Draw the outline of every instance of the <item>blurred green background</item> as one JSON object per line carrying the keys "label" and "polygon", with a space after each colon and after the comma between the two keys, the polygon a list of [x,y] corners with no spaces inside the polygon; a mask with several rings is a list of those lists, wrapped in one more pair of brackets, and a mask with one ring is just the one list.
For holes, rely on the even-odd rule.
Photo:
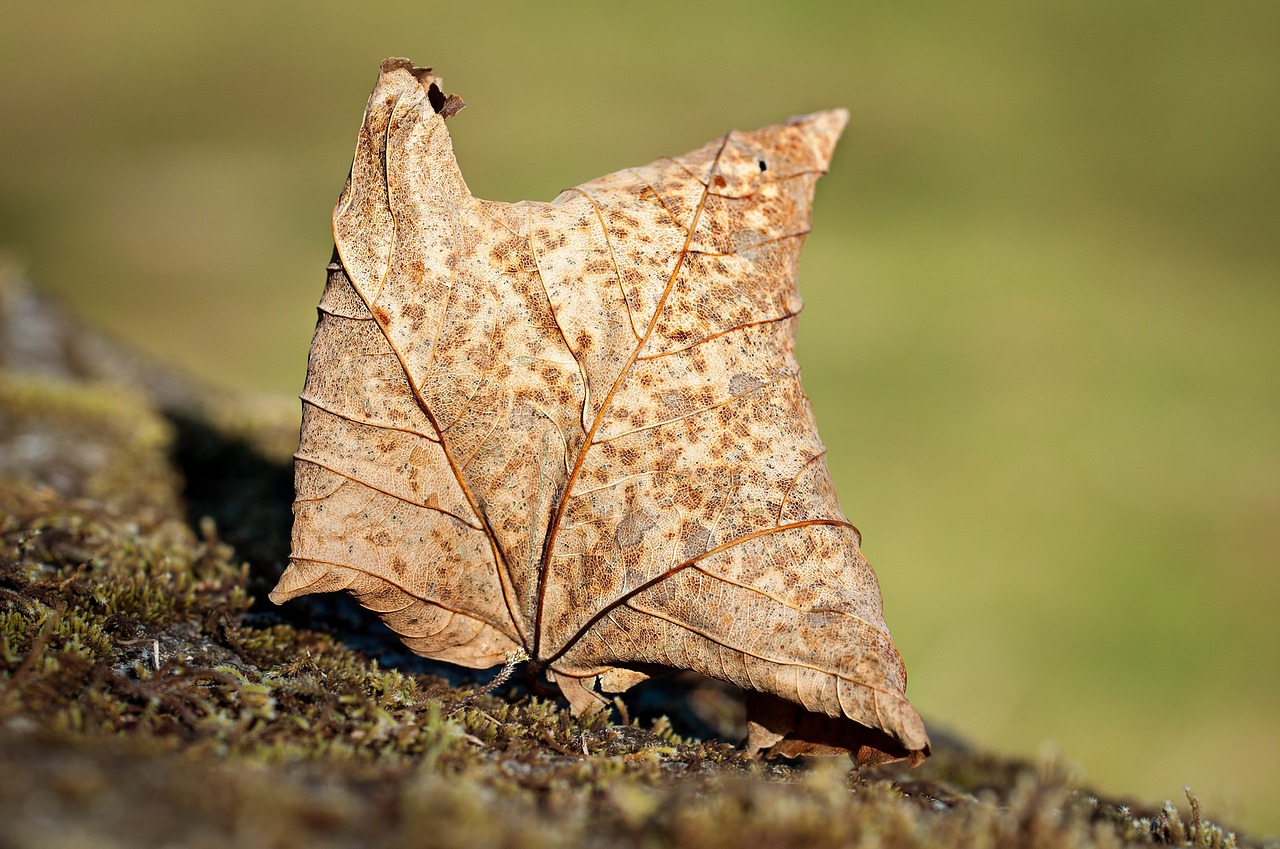
{"label": "blurred green background", "polygon": [[401,54],[435,67],[471,107],[449,125],[472,192],[501,200],[544,199],[597,175],[696,147],[732,127],[746,129],[829,106],[849,106],[853,119],[816,200],[815,227],[802,260],[801,360],[842,499],[882,580],[888,619],[911,672],[910,696],[931,723],[1006,753],[1035,755],[1049,742],[1104,790],[1164,799],[1190,783],[1217,817],[1280,833],[1280,48],[1280,4],[1270,2],[716,3],[538,3],[138,2],[0,5],[0,247],[85,317],[215,383],[284,396],[298,391],[330,246],[328,214],[345,178],[363,105],[382,57]]}

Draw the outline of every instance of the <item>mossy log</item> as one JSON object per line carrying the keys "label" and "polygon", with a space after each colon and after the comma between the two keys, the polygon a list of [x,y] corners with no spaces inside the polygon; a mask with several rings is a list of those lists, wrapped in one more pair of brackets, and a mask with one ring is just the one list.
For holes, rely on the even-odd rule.
{"label": "mossy log", "polygon": [[499,686],[411,656],[351,607],[326,599],[280,610],[257,604],[283,567],[288,544],[291,418],[206,390],[80,326],[14,280],[0,273],[0,831],[3,847],[224,846],[254,847],[511,846],[1107,846],[1160,843],[1207,846],[1260,845],[1204,819],[1192,794],[1183,808],[1101,800],[1060,765],[1002,759],[943,736],[924,767],[847,770],[847,761],[756,763],[742,754],[740,700],[720,686],[687,678],[655,683],[614,712],[577,720],[537,682],[519,679]]}

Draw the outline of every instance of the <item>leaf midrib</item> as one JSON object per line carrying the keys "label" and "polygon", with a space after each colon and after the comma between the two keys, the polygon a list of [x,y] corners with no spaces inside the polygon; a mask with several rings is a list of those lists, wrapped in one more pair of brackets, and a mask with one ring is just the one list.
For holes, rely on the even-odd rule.
{"label": "leaf midrib", "polygon": [[[587,455],[594,444],[594,437],[611,407],[613,400],[630,375],[631,370],[655,328],[686,259],[709,195],[711,182],[722,155],[732,134],[728,132],[722,139],[709,168],[700,198],[689,225],[686,237],[665,287],[642,337],[636,344],[610,390],[602,402],[576,458],[549,524],[544,543],[537,584],[537,596],[534,625],[534,641],[530,654],[536,660],[541,661],[542,624],[547,587],[547,577],[556,537],[561,526],[569,496],[583,467]],[[576,634],[557,655],[563,654],[578,639]],[[605,608],[591,620],[593,622],[609,608]],[[607,241],[611,241],[606,230],[603,235]]]}

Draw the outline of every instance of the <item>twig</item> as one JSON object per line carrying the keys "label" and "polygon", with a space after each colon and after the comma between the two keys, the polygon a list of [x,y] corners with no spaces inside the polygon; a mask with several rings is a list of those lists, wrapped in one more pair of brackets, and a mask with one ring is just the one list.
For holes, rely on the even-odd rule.
{"label": "twig", "polygon": [[459,706],[468,705],[478,697],[489,693],[501,686],[509,679],[520,664],[530,659],[524,647],[518,647],[507,655],[506,660],[502,668],[492,680],[485,686],[475,690],[457,702]]}

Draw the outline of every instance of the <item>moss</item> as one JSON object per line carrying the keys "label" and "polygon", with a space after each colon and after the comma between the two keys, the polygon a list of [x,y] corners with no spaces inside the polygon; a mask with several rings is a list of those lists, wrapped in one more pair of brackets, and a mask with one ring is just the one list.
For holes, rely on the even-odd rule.
{"label": "moss", "polygon": [[174,496],[180,480],[164,454],[172,436],[170,427],[139,394],[121,387],[0,374],[0,478],[42,485],[62,494],[92,500],[99,509],[130,516],[134,522],[147,524],[175,514],[178,504]]}
{"label": "moss", "polygon": [[96,386],[0,377],[0,443],[9,451],[0,472],[0,763],[0,846],[512,846],[902,846],[969,845],[1079,847],[1161,844],[1208,846],[1259,845],[1209,822],[1190,793],[1187,808],[1098,800],[1058,766],[1010,761],[943,738],[926,766],[913,771],[889,767],[849,774],[834,760],[807,765],[750,762],[729,741],[736,718],[724,688],[682,677],[629,698],[638,713],[574,718],[533,680],[515,679],[496,688],[397,652],[338,604],[323,600],[279,610],[256,607],[251,596],[276,575],[287,542],[286,466],[254,449],[284,437],[252,437],[252,428],[157,414],[141,395]]}

